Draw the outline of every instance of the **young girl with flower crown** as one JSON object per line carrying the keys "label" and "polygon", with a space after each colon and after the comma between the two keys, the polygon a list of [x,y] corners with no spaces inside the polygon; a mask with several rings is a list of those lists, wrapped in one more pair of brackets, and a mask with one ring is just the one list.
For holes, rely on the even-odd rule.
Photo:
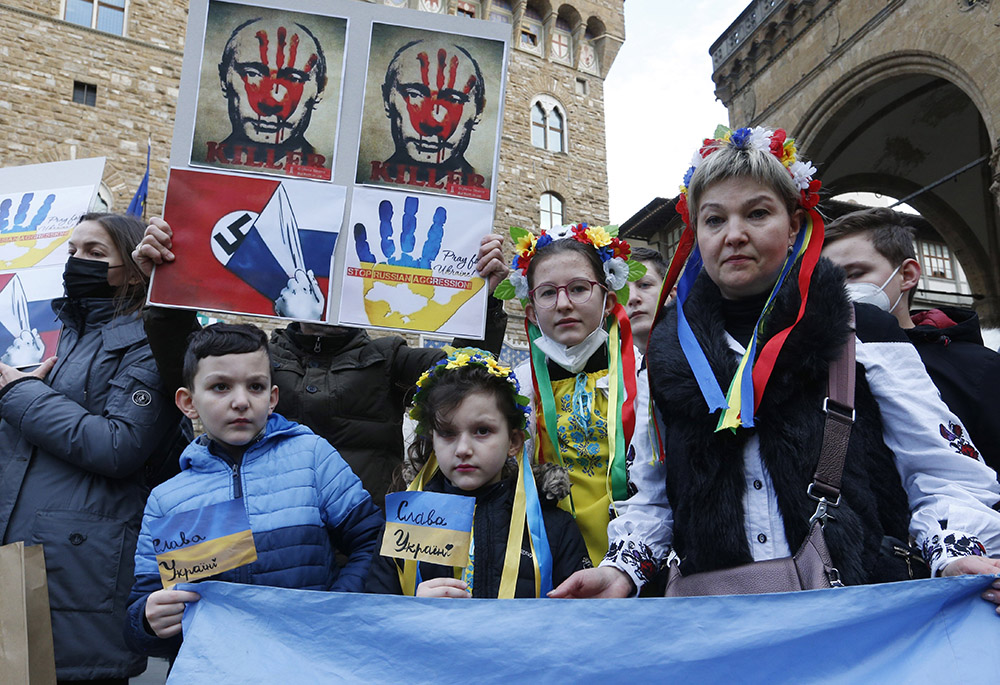
{"label": "young girl with flower crown", "polygon": [[472,347],[453,350],[420,377],[410,416],[416,421],[416,439],[409,449],[410,462],[420,470],[407,489],[475,497],[475,505],[468,565],[460,568],[379,556],[373,563],[367,586],[369,592],[429,597],[482,598],[541,597],[576,571],[590,565],[586,547],[572,517],[538,495],[532,473],[522,456],[528,401],[521,393],[516,377],[489,353]]}
{"label": "young girl with flower crown", "polygon": [[556,467],[567,472],[571,488],[559,505],[574,515],[584,537],[592,563],[598,564],[608,550],[607,528],[611,503],[628,497],[625,473],[626,451],[635,425],[636,357],[627,316],[620,302],[627,299],[627,283],[642,276],[645,267],[629,259],[630,245],[616,237],[617,228],[589,227],[584,223],[542,231],[537,237],[521,228],[512,229],[516,255],[511,276],[495,291],[498,298],[517,296],[525,307],[531,350],[530,362],[517,370],[521,378],[531,376],[536,420],[532,428],[534,455],[544,472]]}

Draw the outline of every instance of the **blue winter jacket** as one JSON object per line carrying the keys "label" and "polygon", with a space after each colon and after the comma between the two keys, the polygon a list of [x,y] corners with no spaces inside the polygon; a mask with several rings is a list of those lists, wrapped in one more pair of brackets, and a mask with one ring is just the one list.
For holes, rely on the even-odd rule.
{"label": "blue winter jacket", "polygon": [[[362,592],[384,517],[336,449],[306,427],[272,413],[261,437],[246,450],[240,463],[235,465],[203,434],[181,454],[181,473],[153,489],[145,508],[135,558],[135,582],[129,600],[126,643],[141,654],[168,656],[177,653],[181,637],[163,640],[151,634],[143,624],[147,595],[162,588],[150,534],[151,521],[242,496],[248,516],[258,557],[254,563],[212,577],[217,580],[300,589]],[[341,569],[335,560],[335,549],[350,557]]]}

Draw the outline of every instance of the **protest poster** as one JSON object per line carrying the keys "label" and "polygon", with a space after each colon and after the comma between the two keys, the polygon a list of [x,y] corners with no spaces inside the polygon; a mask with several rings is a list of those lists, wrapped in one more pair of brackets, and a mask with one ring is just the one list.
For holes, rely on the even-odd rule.
{"label": "protest poster", "polygon": [[499,139],[499,115],[503,92],[504,42],[390,24],[375,23],[372,27],[362,129],[355,182],[489,200],[494,178],[494,161]]}
{"label": "protest poster", "polygon": [[346,254],[340,305],[340,322],[345,324],[416,331],[435,331],[443,336],[482,337],[485,324],[483,313],[487,294],[484,281],[475,271],[477,251],[481,237],[490,231],[493,210],[488,205],[442,196],[417,195],[386,189],[356,188],[349,221],[353,234]]}
{"label": "protest poster", "polygon": [[386,496],[386,522],[380,555],[388,557],[449,566],[464,566],[468,563],[475,504],[475,497],[423,491],[392,492]]}
{"label": "protest poster", "polygon": [[[264,8],[236,0],[191,0],[164,216],[174,229],[174,262],[155,270],[148,302],[164,306],[437,334],[481,336],[485,327],[487,292],[472,263],[481,238],[492,230],[509,27],[349,0],[278,0]],[[396,110],[412,109],[398,131],[411,131],[414,120],[426,124],[410,167],[435,167],[430,185],[422,170],[387,181],[358,180],[359,158],[372,155],[366,166],[389,163],[396,151],[392,122],[380,95],[387,71],[408,78],[433,56],[426,80],[391,84]],[[352,235],[372,231],[361,240],[334,240],[333,261],[321,268],[312,263],[328,253],[305,246],[305,229],[336,235],[349,217]],[[397,233],[420,242],[417,253],[405,240],[393,254],[376,233],[384,228],[379,213],[384,200],[394,208],[397,223],[415,216],[418,226],[397,224]],[[371,144],[363,156],[359,151],[363,130],[377,113],[380,123],[363,138]],[[418,49],[405,54],[407,69],[389,63],[404,44]],[[325,218],[323,224],[302,220],[311,209]],[[426,85],[432,92],[419,102],[414,94]],[[281,184],[282,189],[257,185],[262,178]],[[298,231],[286,219],[286,207],[292,208]],[[382,71],[367,93],[369,74]],[[214,174],[196,182],[186,174]]]}
{"label": "protest poster", "polygon": [[61,324],[51,307],[51,301],[63,295],[62,276],[72,230],[93,204],[101,182],[105,161],[103,157],[14,167],[0,168],[0,251],[0,361],[20,368],[33,367],[56,352]]}
{"label": "protest poster", "polygon": [[247,513],[242,497],[152,520],[149,532],[164,589],[170,589],[178,583],[200,580],[256,561],[257,553]]}
{"label": "protest poster", "polygon": [[190,164],[231,170],[330,180],[338,127],[347,19],[211,0],[208,4],[197,94],[197,110],[190,152]]}
{"label": "protest poster", "polygon": [[212,582],[178,587],[200,593],[200,601],[188,604],[183,619],[184,640],[167,684],[215,685],[221,672],[232,682],[309,682],[508,683],[531,682],[584,683],[652,682],[713,683],[953,683],[993,685],[1000,670],[1000,631],[995,607],[978,596],[994,579],[989,576],[965,576],[790,593],[721,597],[550,600],[448,599],[318,592]]}
{"label": "protest poster", "polygon": [[173,235],[173,251],[180,257],[155,269],[147,298],[151,304],[323,322],[329,295],[330,271],[344,204],[344,187],[286,178],[281,180],[174,169],[170,173],[164,216],[167,222],[182,228]]}

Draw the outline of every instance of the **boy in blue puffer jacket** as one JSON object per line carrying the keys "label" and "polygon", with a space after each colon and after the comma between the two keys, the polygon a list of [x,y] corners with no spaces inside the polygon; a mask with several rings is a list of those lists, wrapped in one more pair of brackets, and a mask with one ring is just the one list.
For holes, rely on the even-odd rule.
{"label": "boy in blue puffer jacket", "polygon": [[[212,577],[219,580],[290,588],[354,592],[362,590],[384,518],[354,474],[331,445],[305,427],[273,413],[279,391],[270,381],[271,362],[265,332],[252,325],[214,324],[192,335],[184,360],[184,384],[174,398],[181,411],[191,419],[200,419],[206,432],[187,447],[181,456],[181,473],[154,489],[146,505],[135,556],[135,582],[129,600],[126,642],[137,652],[157,656],[175,656],[181,642],[181,620],[185,603],[199,600],[197,593],[162,589],[151,530],[158,519],[241,498],[250,524],[258,558],[254,562]],[[337,549],[350,557],[341,569],[334,560]]]}

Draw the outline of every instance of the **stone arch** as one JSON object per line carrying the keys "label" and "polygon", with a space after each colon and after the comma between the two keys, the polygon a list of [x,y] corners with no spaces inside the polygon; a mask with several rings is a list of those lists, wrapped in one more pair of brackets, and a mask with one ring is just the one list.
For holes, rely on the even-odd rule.
{"label": "stone arch", "polygon": [[976,161],[980,163],[948,181],[926,191],[909,201],[936,229],[962,265],[973,291],[985,296],[976,306],[984,320],[1000,318],[1000,272],[998,268],[997,205],[991,189],[992,173],[988,159],[993,152],[995,139],[987,102],[972,76],[944,57],[920,51],[880,55],[854,68],[826,89],[807,110],[794,129],[802,154],[817,165],[826,190],[832,194],[863,190],[905,197]]}

